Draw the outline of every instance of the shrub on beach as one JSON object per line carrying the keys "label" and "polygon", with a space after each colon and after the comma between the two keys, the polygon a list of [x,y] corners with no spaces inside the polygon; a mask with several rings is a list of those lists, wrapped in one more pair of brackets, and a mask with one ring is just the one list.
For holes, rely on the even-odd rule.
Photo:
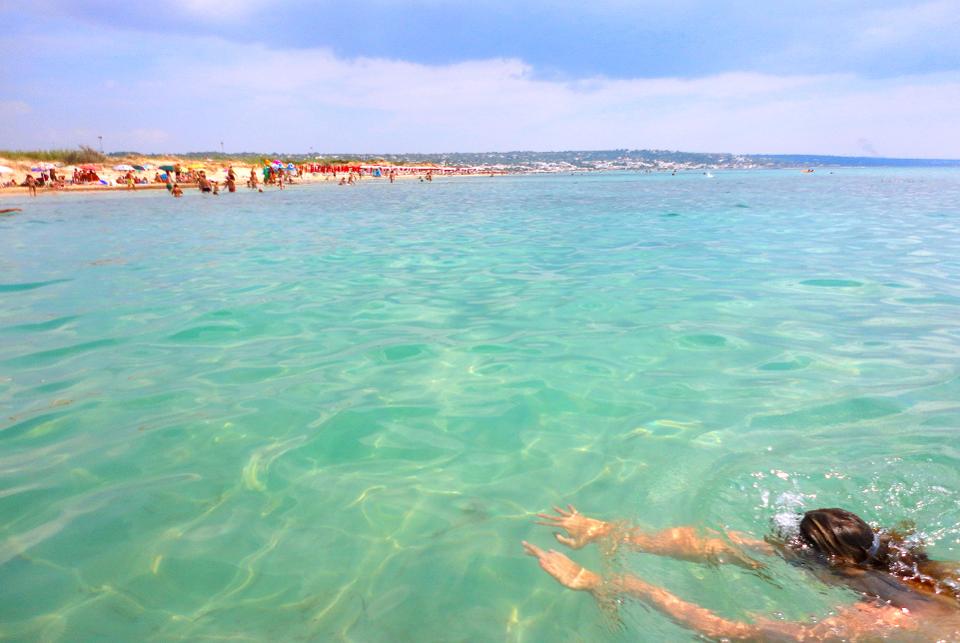
{"label": "shrub on beach", "polygon": [[67,164],[102,163],[107,162],[107,156],[90,147],[81,145],[77,150],[56,149],[52,150],[0,150],[0,157],[12,160],[23,161],[45,161],[52,162],[59,161]]}

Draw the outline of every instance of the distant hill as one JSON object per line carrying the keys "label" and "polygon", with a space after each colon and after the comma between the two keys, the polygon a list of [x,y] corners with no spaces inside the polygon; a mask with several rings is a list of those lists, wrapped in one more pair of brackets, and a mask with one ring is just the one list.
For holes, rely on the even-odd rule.
{"label": "distant hill", "polygon": [[921,159],[899,158],[869,157],[851,157],[820,155],[750,155],[754,159],[763,159],[782,166],[791,167],[803,166],[844,167],[960,167],[960,160],[952,159]]}
{"label": "distant hill", "polygon": [[633,166],[645,164],[656,166],[671,164],[686,166],[719,167],[856,167],[960,167],[960,160],[938,159],[909,159],[866,157],[848,157],[823,155],[740,155],[725,153],[701,153],[661,150],[620,150],[535,152],[525,151],[476,153],[383,155],[388,160],[394,158],[421,161],[435,160],[452,164],[509,164],[565,163],[573,166],[587,168],[599,165],[624,165]]}
{"label": "distant hill", "polygon": [[517,168],[525,168],[565,166],[570,169],[660,169],[673,167],[688,168],[761,168],[830,167],[960,167],[960,159],[910,159],[867,157],[848,157],[824,155],[743,155],[724,153],[700,153],[664,150],[618,150],[580,150],[541,152],[528,151],[457,153],[356,154],[340,153],[322,157],[353,158],[366,161],[381,160],[397,163],[435,163],[451,165],[490,165]]}
{"label": "distant hill", "polygon": [[93,162],[144,157],[194,159],[203,161],[259,163],[263,159],[279,159],[298,162],[313,160],[336,164],[355,162],[383,162],[397,164],[434,164],[458,166],[482,166],[520,172],[554,172],[612,170],[654,171],[724,169],[842,167],[960,167],[960,159],[917,159],[820,155],[793,155],[705,153],[647,149],[577,150],[543,152],[527,151],[489,152],[361,154],[351,153],[326,153],[318,154],[263,152],[222,153],[214,151],[170,154],[142,154],[135,152],[115,152],[105,155],[88,148],[78,150],[0,151],[0,156],[9,160],[36,161],[58,161],[66,163]]}
{"label": "distant hill", "polygon": [[438,163],[450,165],[501,165],[509,167],[547,165],[566,165],[574,169],[637,169],[676,166],[680,167],[731,168],[772,167],[960,167],[960,159],[907,159],[854,156],[838,156],[799,154],[739,154],[684,152],[665,150],[621,150],[572,150],[553,152],[514,151],[510,152],[456,152],[429,154],[336,154],[331,156],[367,160],[380,159],[396,163]]}

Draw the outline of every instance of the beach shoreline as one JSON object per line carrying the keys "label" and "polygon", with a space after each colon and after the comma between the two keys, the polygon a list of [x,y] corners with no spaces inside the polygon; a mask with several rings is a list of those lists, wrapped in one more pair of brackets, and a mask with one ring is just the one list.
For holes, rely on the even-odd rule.
{"label": "beach shoreline", "polygon": [[[113,169],[106,164],[95,164],[95,174],[99,181],[74,184],[71,180],[75,166],[61,164],[53,169],[64,182],[58,186],[38,186],[35,191],[37,197],[58,194],[95,194],[109,192],[131,192],[166,189],[166,181],[157,182],[156,177],[165,173],[160,166],[181,166],[186,170],[202,170],[209,181],[218,185],[221,192],[228,192],[226,184],[228,170],[232,168],[236,178],[236,191],[250,190],[246,181],[252,172],[256,173],[260,187],[270,190],[279,189],[276,185],[264,183],[262,176],[264,165],[252,164],[247,160],[233,162],[229,159],[204,162],[137,157],[125,159],[111,159],[118,163]],[[426,181],[452,176],[493,176],[506,174],[502,171],[476,167],[466,168],[437,165],[412,167],[403,165],[354,163],[334,166],[312,162],[291,164],[298,169],[283,181],[287,187],[299,185],[328,183],[336,185],[343,179],[351,178],[350,183],[382,182],[389,183],[391,172],[395,181],[421,180]],[[45,165],[36,159],[13,160],[0,157],[0,165],[14,171],[0,175],[0,186],[5,181],[14,180],[17,185],[0,187],[0,199],[25,197],[32,198],[31,188],[23,185],[27,176],[39,177]],[[115,168],[122,164],[147,168],[129,173],[136,179],[147,182],[135,183],[132,187],[126,184],[127,170]],[[185,191],[198,188],[197,181],[178,181],[179,186]],[[340,169],[333,173],[332,167]]]}
{"label": "beach shoreline", "polygon": [[[89,195],[111,193],[134,193],[146,191],[166,190],[166,183],[149,183],[137,185],[132,188],[122,185],[68,185],[62,188],[37,188],[37,198],[47,198],[59,195]],[[305,186],[322,185],[339,186],[339,181],[331,178],[310,177],[306,176],[285,183],[284,189],[294,189]],[[31,198],[28,187],[12,187],[0,188],[0,198]],[[357,181],[352,185],[389,184],[389,179],[385,177],[366,177]],[[486,174],[463,174],[432,178],[436,181],[452,178],[471,178],[482,177],[491,178]],[[198,183],[179,183],[185,194],[194,191],[199,192]],[[420,181],[421,176],[412,175],[405,175],[394,178],[398,182]],[[236,193],[257,191],[244,184],[237,186]],[[274,185],[261,185],[265,192],[277,192],[281,190]],[[220,193],[229,193],[220,182]],[[505,174],[497,174],[493,176],[505,176]]]}

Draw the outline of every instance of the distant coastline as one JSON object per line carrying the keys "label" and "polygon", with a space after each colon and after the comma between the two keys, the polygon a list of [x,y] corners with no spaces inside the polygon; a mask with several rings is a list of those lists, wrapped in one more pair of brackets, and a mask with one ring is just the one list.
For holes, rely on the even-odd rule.
{"label": "distant coastline", "polygon": [[[306,182],[336,178],[336,174],[320,174],[320,169],[347,166],[355,168],[358,180],[363,175],[381,177],[398,173],[407,178],[449,174],[466,175],[565,173],[606,171],[665,172],[724,170],[800,169],[807,171],[823,168],[960,168],[960,159],[931,159],[792,154],[749,154],[707,153],[641,149],[497,152],[377,154],[230,153],[200,152],[173,154],[118,152],[104,153],[82,146],[79,150],[0,151],[0,187],[0,195],[11,196],[27,190],[21,186],[31,172],[37,177],[44,167],[56,167],[61,177],[68,179],[67,189],[79,191],[97,191],[121,187],[126,172],[118,169],[124,166],[150,170],[137,172],[138,188],[159,187],[156,168],[178,164],[208,168],[214,181],[225,179],[227,167],[233,167],[245,177],[249,171],[277,161],[309,169],[298,178]],[[69,175],[76,166],[94,168],[103,180],[93,185],[69,185]]]}
{"label": "distant coastline", "polygon": [[617,170],[652,171],[724,169],[777,169],[835,167],[960,167],[960,159],[923,159],[795,154],[743,154],[691,152],[643,149],[617,149],[613,150],[577,150],[546,152],[524,151],[472,153],[392,154],[375,157],[395,162],[434,162],[444,164],[461,164],[496,167],[511,172]]}
{"label": "distant coastline", "polygon": [[[646,149],[577,150],[545,151],[399,153],[295,152],[243,152],[225,153],[208,151],[175,153],[121,151],[102,154],[86,146],[78,150],[0,151],[0,163],[52,161],[59,160],[68,165],[75,162],[114,164],[136,159],[164,159],[220,164],[257,165],[264,159],[281,159],[295,163],[317,163],[338,165],[359,163],[393,165],[482,166],[510,170],[524,171],[547,165],[562,165],[577,169],[670,169],[682,167],[686,169],[735,169],[826,167],[960,167],[960,159],[936,159],[869,156],[847,156],[816,154],[738,154]],[[92,154],[100,158],[88,158]]]}

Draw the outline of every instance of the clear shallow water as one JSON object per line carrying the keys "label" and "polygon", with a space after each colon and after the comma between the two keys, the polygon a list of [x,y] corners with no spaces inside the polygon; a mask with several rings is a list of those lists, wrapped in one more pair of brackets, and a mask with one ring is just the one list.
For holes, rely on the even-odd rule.
{"label": "clear shallow water", "polygon": [[[0,636],[26,640],[217,638],[292,640],[628,640],[691,636],[639,604],[623,605],[618,626],[586,597],[560,588],[521,553],[520,540],[549,545],[550,531],[533,525],[531,514],[568,501],[598,517],[634,519],[652,527],[688,524],[765,534],[775,514],[794,507],[845,506],[883,524],[911,518],[932,538],[934,556],[960,559],[960,171],[848,171],[807,175],[789,172],[672,176],[608,175],[474,179],[339,188],[326,186],[175,201],[159,193],[37,199],[0,223]],[[844,596],[774,562],[771,582],[733,569],[715,569],[630,554],[605,562],[595,550],[581,550],[572,557],[597,569],[628,569],[725,614],[821,615]]]}

